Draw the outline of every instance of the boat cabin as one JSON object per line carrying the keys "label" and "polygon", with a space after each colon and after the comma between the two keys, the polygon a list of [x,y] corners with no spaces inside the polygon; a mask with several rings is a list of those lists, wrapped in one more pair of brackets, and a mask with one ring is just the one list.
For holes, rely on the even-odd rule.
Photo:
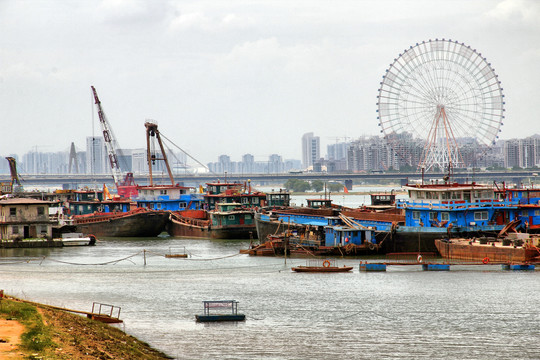
{"label": "boat cabin", "polygon": [[486,185],[452,183],[448,184],[408,185],[403,188],[409,193],[409,200],[401,200],[396,203],[398,208],[405,209],[405,218],[406,226],[433,227],[462,226],[480,227],[494,225],[503,225],[512,220],[516,217],[516,202],[496,198],[494,188]]}
{"label": "boat cabin", "polygon": [[369,243],[376,244],[376,240],[373,231],[368,229],[354,228],[346,226],[325,226],[325,246],[330,247],[339,247],[346,246],[350,244],[361,245],[365,243]]}
{"label": "boat cabin", "polygon": [[258,191],[252,191],[251,186],[249,185],[238,183],[221,183],[207,183],[207,192],[204,196],[204,205],[207,210],[213,210],[216,208],[216,204],[221,203],[240,203],[242,207],[249,208],[265,206],[266,194]]}
{"label": "boat cabin", "polygon": [[126,212],[131,211],[131,202],[128,200],[113,200],[99,201],[73,201],[69,203],[69,215],[84,215],[96,213]]}
{"label": "boat cabin", "polygon": [[286,207],[290,206],[290,194],[287,190],[283,189],[279,189],[281,190],[275,192],[273,191],[269,193],[266,194],[266,206],[275,207]]}
{"label": "boat cabin", "polygon": [[328,208],[332,207],[332,200],[330,199],[306,199],[307,205],[307,207],[312,208],[318,209],[319,208]]}
{"label": "boat cabin", "polygon": [[238,203],[218,203],[216,211],[209,212],[212,223],[212,227],[217,228],[235,226],[254,225],[254,214],[250,211],[246,209],[242,208],[242,204]]}
{"label": "boat cabin", "polygon": [[378,206],[382,205],[387,206],[392,206],[395,204],[396,196],[394,192],[389,193],[378,193],[370,194],[371,200],[371,205]]}
{"label": "boat cabin", "polygon": [[137,207],[141,207],[156,210],[162,210],[179,211],[189,209],[198,209],[201,207],[202,199],[202,195],[189,192],[191,188],[177,185],[157,185],[155,186],[138,186],[138,197],[136,201]]}

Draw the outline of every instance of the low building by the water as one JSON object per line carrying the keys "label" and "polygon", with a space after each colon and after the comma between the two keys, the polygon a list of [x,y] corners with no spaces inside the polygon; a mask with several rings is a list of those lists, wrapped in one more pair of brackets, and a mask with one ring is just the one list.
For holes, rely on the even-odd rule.
{"label": "low building by the water", "polygon": [[49,210],[50,202],[35,199],[25,198],[12,198],[0,200],[0,240],[19,240],[31,238],[35,238],[52,239],[52,228],[53,224],[49,218]]}

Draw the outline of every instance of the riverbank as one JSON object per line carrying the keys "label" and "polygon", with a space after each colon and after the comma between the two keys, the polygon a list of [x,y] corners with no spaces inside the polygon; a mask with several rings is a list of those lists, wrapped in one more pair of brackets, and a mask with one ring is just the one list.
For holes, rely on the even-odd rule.
{"label": "riverbank", "polygon": [[123,332],[119,329],[88,318],[51,308],[46,305],[31,304],[11,298],[5,297],[1,300],[0,313],[1,326],[0,331],[0,359],[79,359],[83,360],[102,359],[153,359],[158,360],[171,358],[147,344]]}

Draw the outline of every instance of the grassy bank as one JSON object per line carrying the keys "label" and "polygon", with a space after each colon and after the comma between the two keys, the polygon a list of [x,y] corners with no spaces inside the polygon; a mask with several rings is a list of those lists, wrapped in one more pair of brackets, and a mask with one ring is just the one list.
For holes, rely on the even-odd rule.
{"label": "grassy bank", "polygon": [[169,359],[171,358],[131,336],[126,334],[119,329],[81,316],[50,308],[46,306],[35,305],[4,298],[1,303],[0,310],[0,317],[11,320],[17,321],[24,326],[25,330],[21,337],[21,344],[17,352],[23,354],[25,359],[148,359]]}

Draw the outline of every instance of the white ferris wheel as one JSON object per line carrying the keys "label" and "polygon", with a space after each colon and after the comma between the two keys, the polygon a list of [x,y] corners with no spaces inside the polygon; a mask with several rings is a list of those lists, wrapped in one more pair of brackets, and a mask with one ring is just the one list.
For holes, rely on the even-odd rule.
{"label": "white ferris wheel", "polygon": [[504,115],[504,97],[500,82],[491,65],[479,52],[464,44],[456,41],[435,39],[415,44],[398,56],[386,71],[380,84],[378,96],[378,118],[381,131],[399,157],[404,155],[399,153],[410,148],[403,144],[404,139],[417,141],[423,147],[417,166],[426,170],[438,167],[441,170],[465,165],[460,152],[460,145],[465,139],[474,140],[479,146],[491,146],[498,136]]}

